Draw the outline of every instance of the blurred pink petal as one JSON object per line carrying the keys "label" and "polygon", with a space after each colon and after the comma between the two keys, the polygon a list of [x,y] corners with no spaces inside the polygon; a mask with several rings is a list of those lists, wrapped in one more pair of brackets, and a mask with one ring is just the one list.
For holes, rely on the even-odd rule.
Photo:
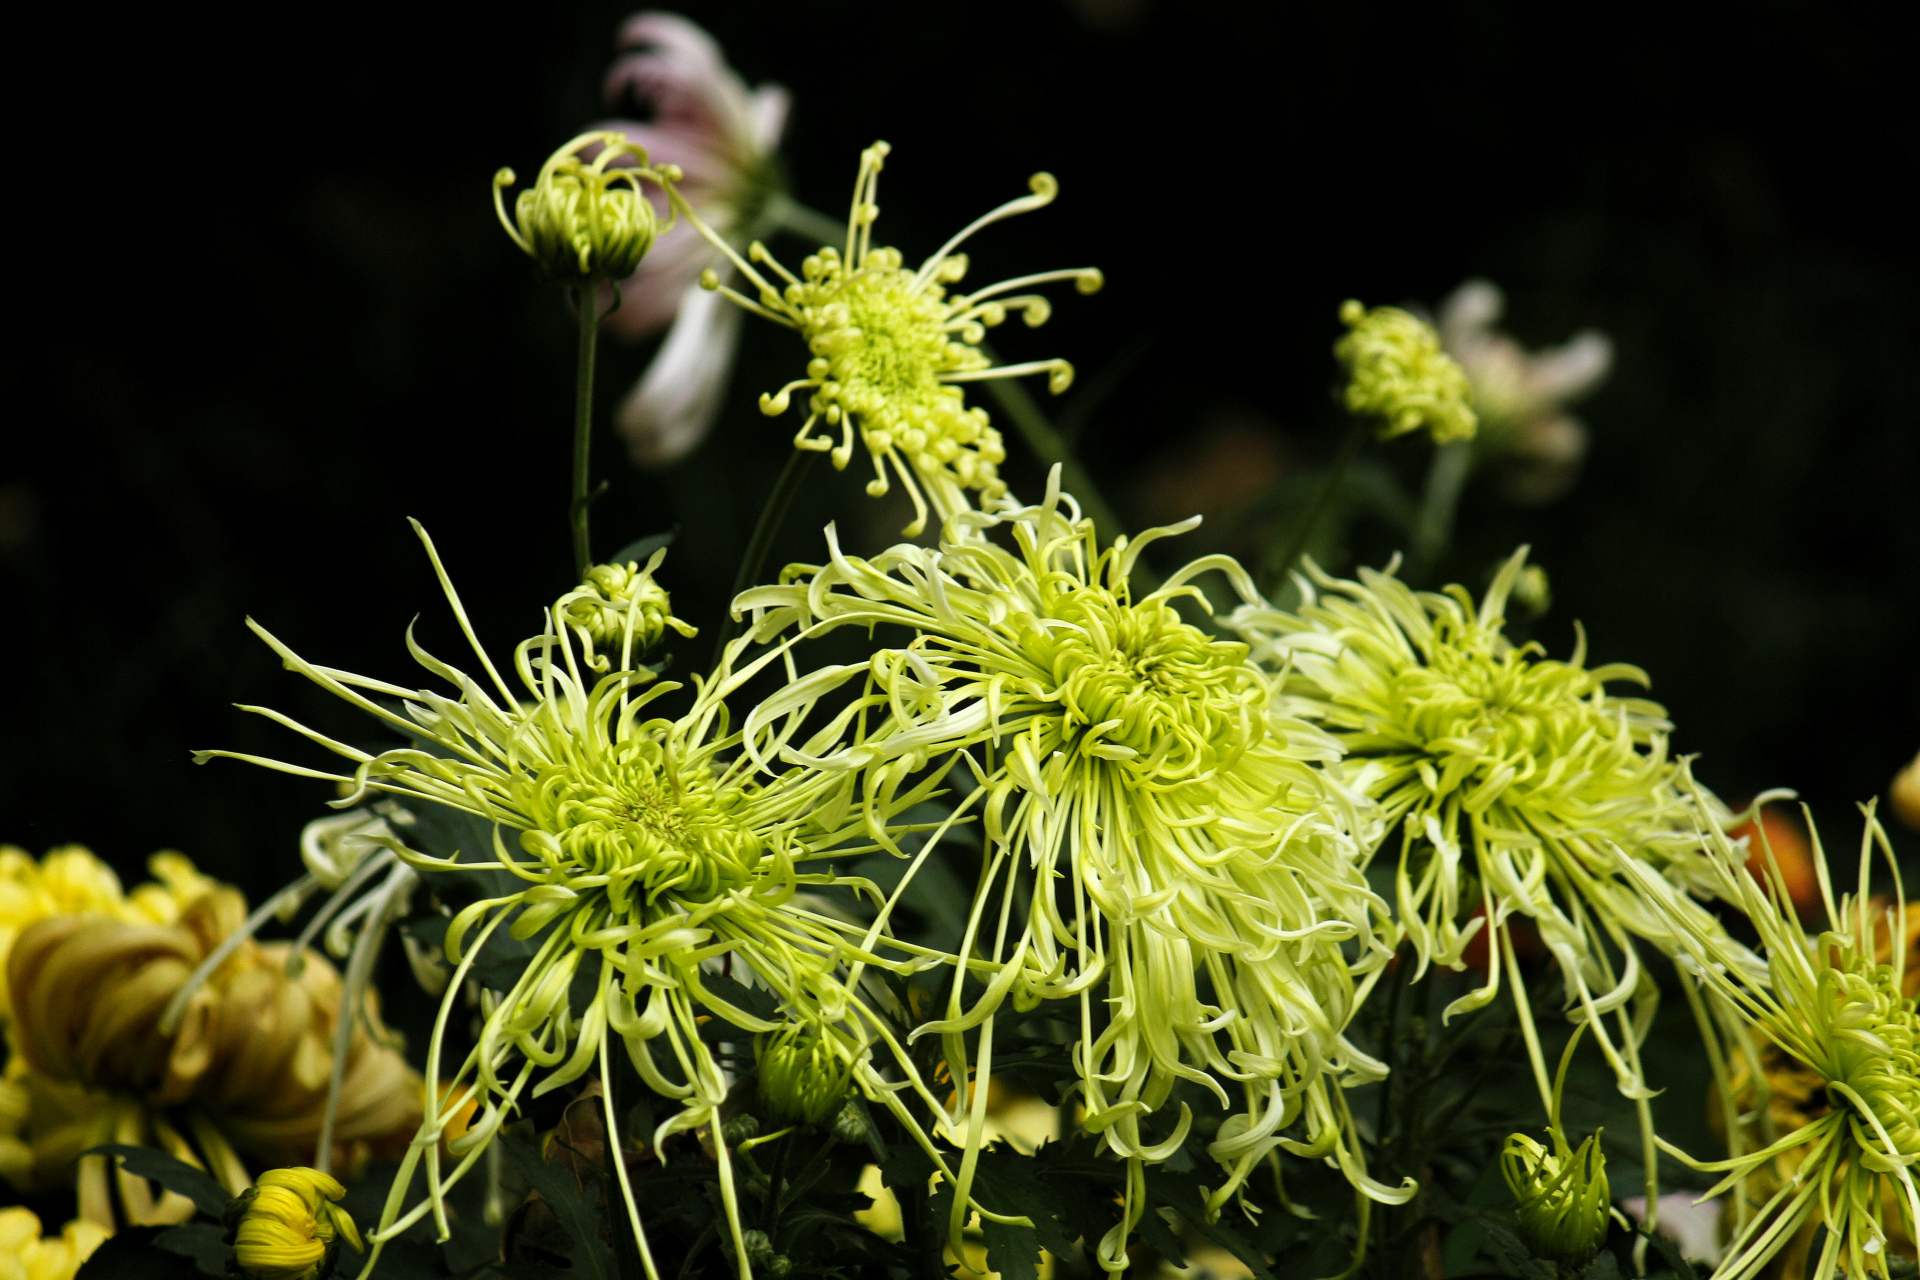
{"label": "blurred pink petal", "polygon": [[619,283],[623,305],[606,316],[604,325],[617,336],[632,342],[652,335],[672,323],[689,289],[695,289],[702,270],[723,265],[722,257],[690,227],[682,223],[658,238],[634,274]]}
{"label": "blurred pink petal", "polygon": [[[1693,1262],[1718,1264],[1723,1252],[1719,1238],[1719,1226],[1724,1201],[1717,1199],[1696,1204],[1694,1195],[1685,1192],[1660,1196],[1658,1202],[1659,1216],[1658,1233],[1677,1243],[1683,1257]],[[1620,1207],[1637,1222],[1645,1222],[1646,1197],[1630,1197],[1620,1201]]]}
{"label": "blurred pink petal", "polygon": [[735,352],[743,311],[696,284],[683,296],[677,318],[646,373],[620,405],[615,419],[636,465],[646,470],[673,464],[697,446],[708,433],[722,403]]}

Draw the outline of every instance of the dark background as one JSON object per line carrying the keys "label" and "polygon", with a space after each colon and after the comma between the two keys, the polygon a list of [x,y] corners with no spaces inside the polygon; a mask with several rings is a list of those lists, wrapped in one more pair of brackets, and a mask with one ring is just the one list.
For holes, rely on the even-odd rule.
{"label": "dark background", "polygon": [[[1583,619],[1597,658],[1644,665],[1706,781],[1732,798],[1775,783],[1800,788],[1844,846],[1858,829],[1847,806],[1880,791],[1920,744],[1920,675],[1913,627],[1920,566],[1912,212],[1916,133],[1909,37],[1892,5],[1735,3],[1652,10],[1473,4],[1026,3],[691,5],[751,83],[775,78],[796,96],[785,155],[802,201],[842,210],[860,146],[891,140],[881,233],[914,260],[1044,166],[1062,179],[1061,201],[979,240],[974,279],[1095,262],[1110,286],[1092,300],[1066,293],[1047,328],[1000,339],[1014,358],[1065,354],[1091,379],[1118,350],[1143,352],[1081,439],[1088,465],[1134,524],[1164,517],[1199,456],[1225,438],[1283,471],[1316,465],[1339,439],[1330,351],[1340,299],[1435,302],[1472,274],[1506,286],[1511,330],[1538,345],[1596,326],[1617,340],[1616,374],[1581,410],[1594,444],[1583,480],[1557,505],[1525,510],[1473,489],[1447,574],[1478,587],[1489,564],[1524,539],[1553,574],[1556,604],[1538,633],[1559,654]],[[370,736],[348,710],[281,669],[241,623],[251,614],[317,662],[410,683],[402,629],[418,613],[428,647],[460,656],[407,515],[431,528],[486,637],[501,649],[538,627],[538,606],[568,585],[565,498],[572,339],[569,317],[493,223],[487,181],[503,162],[526,172],[602,109],[598,88],[625,5],[415,9],[352,4],[254,10],[240,26],[185,12],[43,11],[18,33],[9,77],[12,340],[0,348],[0,644],[0,838],[32,849],[83,841],[131,876],[149,851],[174,845],[257,896],[296,873],[295,834],[329,797],[324,786],[229,763],[194,768],[190,748],[219,746],[317,761],[295,738],[229,705],[269,703],[346,737]],[[752,395],[795,376],[791,338],[751,319],[729,409],[712,440],[672,473],[640,476],[603,429],[596,469],[614,485],[595,515],[600,549],[678,524],[667,576],[683,615],[710,629],[793,426],[760,419]],[[811,558],[828,517],[871,549],[888,530],[857,484],[821,470],[787,527],[778,558]],[[608,407],[642,369],[648,350],[608,346],[600,392]],[[1404,441],[1379,455],[1415,478],[1426,446]],[[1012,441],[1015,490],[1035,492],[1038,470]]]}

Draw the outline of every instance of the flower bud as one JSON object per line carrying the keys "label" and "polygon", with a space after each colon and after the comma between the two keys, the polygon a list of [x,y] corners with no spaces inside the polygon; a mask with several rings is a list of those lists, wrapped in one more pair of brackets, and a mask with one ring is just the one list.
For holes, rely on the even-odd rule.
{"label": "flower bud", "polygon": [[332,1271],[342,1239],[358,1252],[365,1251],[351,1216],[334,1203],[345,1195],[345,1188],[329,1175],[307,1168],[283,1168],[268,1171],[230,1206],[225,1217],[234,1248],[233,1264],[242,1273],[260,1280],[314,1280]]}
{"label": "flower bud", "polygon": [[1522,1134],[1511,1134],[1501,1155],[1502,1172],[1517,1201],[1516,1217],[1521,1237],[1535,1255],[1569,1266],[1581,1266],[1595,1254],[1608,1231],[1610,1195],[1597,1132],[1570,1153],[1562,1136],[1553,1133],[1556,1152]]}
{"label": "flower bud", "polygon": [[1920,831],[1920,754],[1896,776],[1890,790],[1890,800],[1896,816],[1907,826]]}
{"label": "flower bud", "polygon": [[[534,185],[516,196],[513,221],[509,223],[500,194],[517,179],[510,168],[501,168],[494,177],[495,210],[511,238],[554,284],[573,286],[597,280],[620,280],[632,274],[657,234],[656,215],[641,186],[643,176],[661,186],[677,177],[677,171],[649,168],[645,150],[616,132],[598,131],[580,135],[556,151],[544,165]],[[588,151],[598,152],[589,162],[581,157]]]}
{"label": "flower bud", "polygon": [[759,1065],[759,1094],[768,1117],[777,1125],[819,1125],[838,1114],[846,1100],[851,1065],[842,1059],[842,1049],[823,1028],[795,1025],[757,1038],[756,1053]]}
{"label": "flower bud", "polygon": [[559,616],[582,642],[590,669],[602,672],[609,667],[608,655],[630,659],[657,645],[667,627],[690,639],[698,630],[672,615],[669,593],[652,577],[665,555],[664,549],[655,552],[643,569],[635,562],[596,565],[587,571],[584,582],[555,603]]}
{"label": "flower bud", "polygon": [[831,1133],[837,1141],[846,1144],[866,1143],[869,1133],[869,1122],[863,1110],[857,1103],[848,1102],[834,1118]]}
{"label": "flower bud", "polygon": [[1436,444],[1472,439],[1478,427],[1469,380],[1459,365],[1442,350],[1438,334],[1431,326],[1401,309],[1390,307],[1366,308],[1351,299],[1341,307],[1340,318],[1350,329],[1333,350],[1350,374],[1344,402],[1351,413],[1380,419],[1382,439],[1427,428]]}

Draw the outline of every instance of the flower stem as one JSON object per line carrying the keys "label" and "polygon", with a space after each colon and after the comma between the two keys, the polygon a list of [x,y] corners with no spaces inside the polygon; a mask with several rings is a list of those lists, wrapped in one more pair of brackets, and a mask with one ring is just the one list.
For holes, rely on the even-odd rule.
{"label": "flower stem", "polygon": [[1470,441],[1457,441],[1436,447],[1428,475],[1426,490],[1411,536],[1409,576],[1417,582],[1434,568],[1449,546],[1460,494],[1472,468],[1473,446]]}
{"label": "flower stem", "polygon": [[729,595],[727,611],[718,630],[713,661],[716,667],[724,655],[726,647],[739,633],[742,624],[732,615],[732,600],[755,585],[790,506],[819,455],[818,451],[797,449],[792,452],[762,510],[751,536]]}
{"label": "flower stem", "polygon": [[1287,574],[1305,551],[1315,530],[1326,512],[1369,433],[1368,423],[1357,419],[1348,431],[1339,451],[1322,480],[1305,514],[1297,521],[1284,542],[1278,544],[1262,563],[1260,577],[1262,587],[1270,594],[1285,582]]}
{"label": "flower stem", "polygon": [[569,509],[576,582],[583,580],[592,563],[587,510],[593,498],[588,493],[595,359],[599,322],[598,281],[590,281],[578,286],[576,297],[579,328],[573,454],[572,497]]}

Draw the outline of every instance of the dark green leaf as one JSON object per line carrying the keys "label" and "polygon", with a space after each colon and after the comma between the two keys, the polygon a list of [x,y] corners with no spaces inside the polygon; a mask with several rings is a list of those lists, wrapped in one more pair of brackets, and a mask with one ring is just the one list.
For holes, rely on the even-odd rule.
{"label": "dark green leaf", "polygon": [[129,1173],[148,1178],[191,1200],[200,1211],[216,1219],[222,1216],[233,1199],[213,1177],[159,1149],[140,1146],[109,1144],[92,1148],[83,1154],[103,1154],[120,1157],[120,1163]]}
{"label": "dark green leaf", "polygon": [[201,1280],[201,1270],[191,1258],[155,1247],[156,1237],[176,1228],[127,1227],[105,1241],[78,1270],[75,1280]]}
{"label": "dark green leaf", "polygon": [[210,1223],[188,1223],[163,1230],[153,1241],[158,1248],[177,1255],[193,1259],[204,1274],[224,1279],[229,1275],[227,1263],[232,1251],[223,1226]]}
{"label": "dark green leaf", "polygon": [[987,1268],[1000,1274],[1003,1280],[1038,1280],[1039,1237],[1033,1228],[1000,1223],[983,1218],[982,1226],[986,1249]]}
{"label": "dark green leaf", "polygon": [[1488,1220],[1486,1224],[1488,1243],[1495,1258],[1524,1280],[1557,1280],[1557,1268],[1551,1263],[1534,1257],[1529,1249],[1509,1230]]}
{"label": "dark green leaf", "polygon": [[615,1280],[615,1262],[610,1247],[600,1236],[602,1217],[582,1195],[571,1170],[542,1160],[535,1145],[514,1134],[502,1134],[498,1140],[519,1173],[545,1200],[565,1233],[573,1280]]}
{"label": "dark green leaf", "polygon": [[643,568],[654,552],[673,543],[677,536],[677,528],[640,538],[628,544],[602,562],[619,566],[635,561]]}
{"label": "dark green leaf", "polygon": [[1581,1274],[1583,1280],[1621,1280],[1621,1274],[1617,1259],[1612,1253],[1602,1252],[1594,1258]]}

